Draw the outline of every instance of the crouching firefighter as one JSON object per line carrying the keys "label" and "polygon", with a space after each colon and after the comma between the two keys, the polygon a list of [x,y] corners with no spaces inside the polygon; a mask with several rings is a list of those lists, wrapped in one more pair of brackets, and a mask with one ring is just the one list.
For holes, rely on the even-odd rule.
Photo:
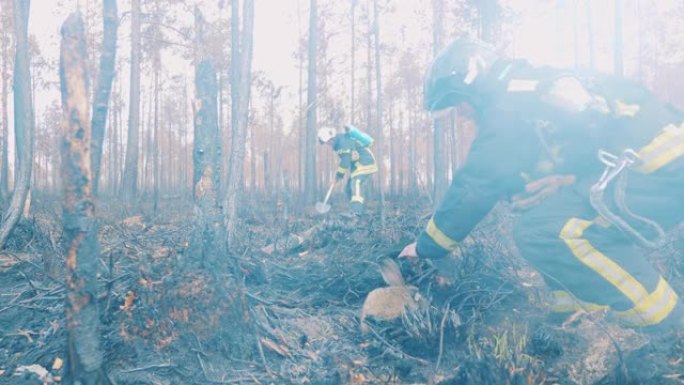
{"label": "crouching firefighter", "polygon": [[366,196],[365,188],[368,177],[377,172],[377,164],[373,153],[370,148],[373,142],[371,136],[348,123],[344,128],[344,132],[337,132],[336,128],[328,127],[323,127],[318,130],[318,135],[319,143],[324,144],[330,144],[333,150],[339,156],[339,161],[336,176],[338,182],[345,178],[345,176],[349,175],[346,186],[346,193],[350,203],[350,210],[357,215],[363,213]]}
{"label": "crouching firefighter", "polygon": [[513,227],[513,236],[523,256],[541,273],[551,290],[553,313],[566,314],[580,310],[605,310],[609,318],[629,327],[644,327],[651,331],[682,325],[682,307],[678,295],[667,281],[645,258],[649,250],[660,246],[667,233],[684,221],[684,121],[682,113],[661,102],[648,90],[623,78],[599,74],[581,75],[553,68],[532,66],[528,62],[500,57],[494,49],[478,41],[459,38],[435,57],[426,75],[424,94],[425,107],[430,111],[444,110],[465,102],[474,109],[478,133],[464,166],[456,173],[445,197],[416,242],[405,247],[401,255],[408,258],[442,258],[456,247],[499,200],[508,200],[518,212]]}

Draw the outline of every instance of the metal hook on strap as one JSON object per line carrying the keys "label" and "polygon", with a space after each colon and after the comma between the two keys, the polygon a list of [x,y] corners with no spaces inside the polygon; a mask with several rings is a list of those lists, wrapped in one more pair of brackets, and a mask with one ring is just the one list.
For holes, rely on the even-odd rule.
{"label": "metal hook on strap", "polygon": [[[596,183],[591,187],[590,194],[590,203],[599,214],[603,218],[607,221],[635,239],[644,246],[651,248],[658,247],[662,242],[665,234],[661,227],[654,221],[637,215],[631,212],[625,202],[625,191],[627,174],[622,174],[625,170],[640,162],[640,158],[637,152],[631,149],[624,150],[620,156],[615,155],[602,149],[598,153],[599,160],[606,166],[602,175]],[[622,215],[649,227],[657,234],[654,240],[649,240],[619,215],[610,210],[603,200],[603,194],[608,185],[618,176],[620,176],[620,182],[615,187],[614,195],[617,207]]]}

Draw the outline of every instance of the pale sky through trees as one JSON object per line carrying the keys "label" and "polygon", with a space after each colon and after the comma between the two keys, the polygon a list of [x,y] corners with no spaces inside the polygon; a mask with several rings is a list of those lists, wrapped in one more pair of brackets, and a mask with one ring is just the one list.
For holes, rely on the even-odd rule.
{"label": "pale sky through trees", "polygon": [[[580,66],[586,66],[588,62],[586,15],[586,0],[541,1],[537,0],[502,0],[502,4],[511,8],[514,13],[513,23],[504,26],[504,40],[510,42],[506,51],[509,55],[527,58],[534,63],[571,67],[574,63],[573,38],[573,6],[577,6],[577,16]],[[286,121],[293,116],[297,99],[298,75],[297,62],[293,54],[296,50],[300,32],[307,36],[308,0],[256,0],[253,71],[261,71],[277,86],[285,86],[281,104]],[[395,7],[393,14],[383,16],[381,35],[383,40],[400,48],[430,43],[431,33],[424,29],[430,25],[430,0],[397,0],[389,2]],[[77,3],[99,9],[102,3],[92,0],[32,0],[29,33],[37,38],[42,54],[49,63],[57,63],[59,27],[67,15],[75,9]],[[659,22],[666,14],[684,3],[682,0],[635,0],[623,2],[625,71],[628,76],[635,71],[635,58],[638,52],[638,19],[647,15],[656,17],[654,24],[665,30],[658,33],[682,35],[682,27]],[[612,70],[613,14],[614,1],[592,1],[596,50],[596,65],[599,70],[608,71]],[[336,33],[331,39],[330,53],[339,69],[349,65],[348,2],[339,1],[334,3],[336,25],[328,26],[328,32]],[[46,73],[54,85],[51,89],[40,91],[36,98],[36,108],[38,113],[47,105],[58,100],[57,73]],[[191,63],[165,52],[164,68],[170,76],[175,71],[192,76]],[[129,56],[129,33],[128,18],[124,17],[119,30],[118,58],[125,59]],[[216,0],[198,2],[210,21],[219,14]],[[335,80],[338,94],[349,93],[349,80],[347,76]],[[364,46],[359,44],[356,64],[361,68],[364,58]],[[129,1],[119,0],[119,15],[129,11]],[[364,23],[358,23],[357,37],[364,37],[366,27]],[[124,66],[117,76],[126,83],[128,69]],[[658,40],[656,34],[646,31],[643,38]],[[221,11],[226,21],[230,10],[227,4]],[[297,11],[300,12],[302,27],[298,27]],[[94,28],[102,29],[98,18]],[[406,30],[403,41],[400,32],[402,28]],[[365,7],[365,2],[359,1],[357,7]],[[426,20],[419,20],[416,14],[421,14]],[[187,14],[189,26],[193,22]],[[428,58],[419,58],[427,64]]]}

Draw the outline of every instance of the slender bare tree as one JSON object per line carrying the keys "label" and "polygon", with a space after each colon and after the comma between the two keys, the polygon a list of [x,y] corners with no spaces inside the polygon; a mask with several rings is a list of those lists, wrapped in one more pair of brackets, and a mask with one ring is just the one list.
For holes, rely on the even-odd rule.
{"label": "slender bare tree", "polygon": [[377,141],[378,173],[379,181],[378,185],[380,196],[380,205],[381,227],[385,227],[385,212],[384,208],[385,202],[385,181],[384,158],[383,119],[383,104],[381,74],[380,36],[378,0],[373,1],[374,26],[373,30],[375,47],[376,93],[376,129]]}
{"label": "slender bare tree", "polygon": [[137,193],[139,143],[140,109],[140,66],[141,44],[141,13],[140,0],[132,0],[131,5],[131,59],[130,82],[128,132],[124,170],[122,184],[122,191],[124,200],[128,202],[132,201]]}
{"label": "slender bare tree", "polygon": [[2,61],[2,71],[0,75],[2,82],[2,156],[0,170],[0,198],[5,200],[9,194],[8,142],[9,132],[8,105],[8,86],[10,82],[10,76],[9,72],[11,56],[10,51],[11,34],[12,28],[11,0],[0,0],[2,11],[0,24],[2,28],[2,32],[0,32]]}
{"label": "slender bare tree", "polygon": [[243,169],[246,150],[246,138],[249,113],[248,107],[250,99],[251,84],[252,44],[253,39],[254,5],[253,0],[245,0],[243,4],[243,21],[242,34],[239,29],[239,0],[232,0],[231,42],[231,64],[232,68],[231,77],[231,121],[233,136],[231,143],[231,150],[227,183],[224,200],[225,224],[229,247],[233,246],[238,213],[237,209],[239,204],[243,185]]}
{"label": "slender bare tree", "polygon": [[31,91],[30,64],[28,34],[28,21],[30,5],[30,0],[14,0],[13,7],[16,47],[14,78],[14,119],[17,154],[16,155],[18,170],[15,180],[14,190],[8,209],[4,214],[2,223],[0,227],[0,249],[4,246],[7,238],[19,219],[24,209],[30,185],[33,153],[34,112]]}
{"label": "slender bare tree", "polygon": [[63,223],[67,252],[65,257],[67,270],[66,314],[68,335],[67,345],[68,349],[66,377],[69,384],[110,384],[103,370],[103,356],[100,345],[99,325],[100,321],[97,303],[97,272],[100,253],[92,197],[93,185],[90,156],[92,135],[89,118],[88,81],[86,63],[86,48],[83,21],[79,12],[70,15],[62,26],[62,39],[60,61],[60,76],[63,113],[62,118],[62,174],[64,190]]}
{"label": "slender bare tree", "polygon": [[93,184],[93,195],[97,196],[99,188],[100,167],[105,134],[105,130],[113,79],[115,74],[114,70],[115,64],[118,23],[117,0],[103,0],[103,38],[98,77],[94,98],[92,119],[91,123],[93,132],[91,160],[92,160]]}
{"label": "slender bare tree", "polygon": [[308,55],[308,65],[306,119],[306,141],[305,152],[306,156],[305,163],[305,187],[304,192],[306,204],[314,204],[316,197],[316,153],[317,101],[316,63],[317,41],[317,0],[311,0],[310,5]]}

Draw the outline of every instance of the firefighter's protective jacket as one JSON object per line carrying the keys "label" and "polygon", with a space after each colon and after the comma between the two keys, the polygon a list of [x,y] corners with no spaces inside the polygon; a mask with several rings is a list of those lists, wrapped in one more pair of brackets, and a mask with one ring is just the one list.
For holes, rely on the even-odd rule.
{"label": "firefighter's protective jacket", "polygon": [[[589,188],[600,178],[605,166],[596,158],[599,150],[618,155],[626,149],[634,149],[641,160],[630,180],[630,189],[638,192],[653,183],[679,184],[684,189],[684,177],[672,178],[672,173],[681,173],[672,162],[684,154],[684,127],[681,113],[661,102],[645,88],[622,78],[596,74],[582,75],[545,67],[534,67],[523,61],[501,60],[494,65],[488,79],[488,92],[478,104],[475,118],[478,128],[478,133],[465,164],[454,176],[452,183],[441,204],[417,240],[417,252],[422,257],[434,258],[443,256],[458,245],[497,202],[525,192],[525,184],[549,175],[575,175],[576,183],[570,188],[589,202]],[[649,205],[649,199],[678,199],[674,196],[662,197],[636,193],[630,196],[631,205]]]}
{"label": "firefighter's protective jacket", "polygon": [[362,145],[348,135],[343,133],[335,135],[333,142],[333,150],[339,155],[339,162],[337,172],[337,177],[340,178],[349,173],[351,178],[371,174],[377,172],[377,166],[374,155],[370,148]]}

